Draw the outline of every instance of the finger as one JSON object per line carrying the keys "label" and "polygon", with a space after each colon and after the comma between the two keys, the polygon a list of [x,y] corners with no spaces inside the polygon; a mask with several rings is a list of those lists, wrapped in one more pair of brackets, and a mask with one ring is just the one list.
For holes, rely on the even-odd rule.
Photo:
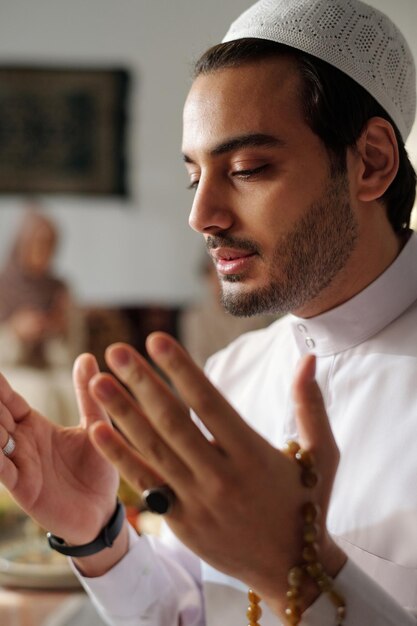
{"label": "finger", "polygon": [[[12,415],[9,410],[5,405],[0,402],[0,425],[4,428],[7,433],[13,433],[16,428],[16,423]],[[1,445],[1,440],[0,443]]]}
{"label": "finger", "polygon": [[143,413],[140,407],[128,393],[111,374],[98,372],[89,380],[88,391],[90,396],[101,408],[117,425],[120,430],[129,440],[134,446],[138,452],[145,456],[147,448],[145,441],[150,437],[146,437],[146,431],[151,429],[150,425],[146,423],[146,417]]}
{"label": "finger", "polygon": [[100,454],[114,465],[125,480],[129,483],[132,488],[140,494],[145,490],[164,483],[165,479],[147,465],[144,460],[124,439],[118,432],[110,427],[110,425],[102,422],[97,422],[90,427],[89,432],[90,439]]}
{"label": "finger", "polygon": [[213,463],[220,463],[221,453],[207,439],[191,419],[189,410],[156,373],[150,365],[132,348],[125,344],[115,344],[106,351],[106,358],[110,367],[129,388],[138,400],[154,430],[181,459],[194,471],[202,472],[211,468]]}
{"label": "finger", "polygon": [[[8,436],[12,432],[16,441],[16,445],[19,446],[18,438],[15,433],[17,424],[25,419],[31,411],[31,409],[27,402],[17,393],[12,388],[4,377],[0,373],[0,420],[3,429],[2,436],[2,447],[7,444]],[[18,469],[14,461],[15,451],[9,459],[0,449],[0,480],[6,488],[11,492],[15,489],[18,481]],[[5,430],[7,434],[6,442],[5,437]]]}
{"label": "finger", "polygon": [[223,396],[207,378],[204,373],[193,361],[187,352],[171,337],[164,333],[154,333],[147,338],[147,349],[151,357],[155,362],[169,378],[173,384],[186,405],[194,411],[213,436],[218,445],[228,454],[235,455],[250,454],[259,437],[237,413]]}
{"label": "finger", "polygon": [[3,404],[0,407],[0,481],[10,491],[15,487],[17,479],[17,468],[13,460],[15,451],[6,456],[2,450],[7,444],[9,442],[10,434],[15,432],[16,426],[9,412]]}
{"label": "finger", "polygon": [[84,428],[88,428],[92,424],[97,421],[110,422],[105,410],[101,407],[89,393],[89,381],[100,371],[96,359],[90,354],[85,353],[79,356],[75,361],[73,369],[73,382],[77,404],[80,416],[80,423]]}
{"label": "finger", "polygon": [[155,430],[133,397],[109,374],[99,374],[91,380],[90,387],[91,393],[109,414],[122,432],[140,455],[150,466],[167,480],[174,476],[176,484],[188,485],[191,478],[191,472],[184,462],[173,451],[170,446]]}
{"label": "finger", "polygon": [[16,392],[11,387],[4,376],[0,374],[0,403],[4,405],[9,412],[15,422],[18,422],[25,418],[31,409],[27,402]]}
{"label": "finger", "polygon": [[0,423],[0,450],[1,450],[7,445],[9,438],[9,431],[5,426]]}
{"label": "finger", "polygon": [[18,481],[18,469],[12,459],[7,457],[0,450],[0,481],[9,492],[12,492],[15,488]]}
{"label": "finger", "polygon": [[329,443],[334,444],[334,440],[321,392],[319,387],[315,379],[315,367],[316,365],[315,356],[310,354],[304,357],[299,363],[293,383],[293,394],[301,445],[310,448],[318,448]]}
{"label": "finger", "polygon": [[316,363],[314,355],[307,355],[299,363],[293,384],[293,395],[295,404],[296,418],[301,446],[316,453],[316,461],[324,469],[329,480],[333,480],[339,459],[339,453],[329,421],[320,389],[315,378],[315,369]]}

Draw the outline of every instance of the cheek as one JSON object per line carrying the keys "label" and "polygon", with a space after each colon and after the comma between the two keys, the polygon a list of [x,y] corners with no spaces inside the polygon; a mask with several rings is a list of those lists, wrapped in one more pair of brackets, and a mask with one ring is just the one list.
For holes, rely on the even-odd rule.
{"label": "cheek", "polygon": [[308,212],[313,203],[323,197],[326,188],[330,182],[325,168],[314,168],[314,164],[304,163],[294,171],[288,172],[279,179],[259,189],[254,199],[254,205],[257,209],[258,220],[267,236],[269,231],[270,236],[284,234],[292,229]]}
{"label": "cheek", "polygon": [[250,210],[252,224],[257,233],[262,234],[262,238],[266,241],[273,240],[289,231],[303,216],[309,204],[306,194],[299,190],[282,184],[272,186],[263,189],[262,193],[258,192],[252,199],[253,203]]}

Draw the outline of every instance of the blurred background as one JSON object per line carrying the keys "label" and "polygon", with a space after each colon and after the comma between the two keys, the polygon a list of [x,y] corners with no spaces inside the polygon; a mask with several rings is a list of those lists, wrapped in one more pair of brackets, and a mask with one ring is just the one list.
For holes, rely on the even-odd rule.
{"label": "blurred background", "polygon": [[[162,303],[175,306],[193,301],[202,292],[197,268],[201,257],[201,239],[188,228],[187,219],[191,198],[180,154],[182,105],[189,86],[192,61],[210,45],[220,40],[230,22],[252,2],[245,0],[211,0],[207,2],[200,0],[74,0],[67,2],[59,0],[0,0],[0,65],[12,64],[127,69],[131,78],[128,97],[126,158],[128,197],[48,194],[41,197],[43,207],[55,220],[63,238],[56,259],[56,269],[69,280],[82,304],[113,304]],[[387,12],[402,29],[417,55],[417,2],[413,0],[369,0],[371,4]],[[0,195],[0,263],[6,254],[7,246],[24,204],[22,195]],[[415,163],[417,158],[417,132],[415,127],[408,146]]]}
{"label": "blurred background", "polygon": [[[81,304],[99,304],[164,303],[175,306],[193,300],[199,292],[199,277],[196,271],[200,258],[201,239],[191,232],[186,222],[192,196],[186,189],[187,179],[180,154],[182,106],[189,86],[192,61],[213,42],[218,42],[230,21],[251,3],[243,0],[220,1],[160,0],[74,0],[70,3],[58,0],[2,0],[0,4],[0,64],[12,64],[100,68],[125,68],[130,74],[127,116],[127,137],[126,156],[128,197],[106,196],[47,195],[42,197],[43,207],[53,216],[64,238],[56,259],[56,268],[71,281]],[[25,200],[20,196],[0,196],[0,262]]]}

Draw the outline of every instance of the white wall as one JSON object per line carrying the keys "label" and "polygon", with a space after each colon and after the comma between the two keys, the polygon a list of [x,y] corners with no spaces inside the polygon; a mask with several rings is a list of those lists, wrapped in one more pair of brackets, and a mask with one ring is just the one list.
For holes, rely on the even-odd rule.
{"label": "white wall", "polygon": [[[251,0],[96,0],[0,0],[0,62],[32,62],[128,66],[134,74],[134,84],[131,96],[130,153],[130,178],[133,197],[128,201],[80,198],[68,196],[45,196],[44,205],[61,227],[64,237],[57,263],[59,271],[69,278],[81,300],[88,303],[107,302],[130,303],[152,302],[180,303],[193,299],[198,293],[197,267],[203,248],[199,237],[188,228],[187,217],[192,195],[185,189],[187,181],[180,155],[182,106],[190,81],[191,62],[208,46],[219,41],[231,20],[251,4]],[[407,35],[417,57],[416,27],[417,21],[417,0],[369,0],[373,4],[391,15]],[[0,261],[20,214],[22,197],[2,197],[0,201]],[[413,153],[417,164],[417,131],[415,127]]]}

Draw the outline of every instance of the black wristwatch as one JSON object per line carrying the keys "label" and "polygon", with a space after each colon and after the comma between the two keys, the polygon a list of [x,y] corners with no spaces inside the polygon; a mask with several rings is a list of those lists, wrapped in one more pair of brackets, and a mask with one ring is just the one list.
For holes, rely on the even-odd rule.
{"label": "black wristwatch", "polygon": [[70,557],[83,557],[92,555],[97,553],[104,549],[112,546],[114,541],[121,531],[125,515],[124,505],[117,498],[116,508],[114,513],[108,523],[94,540],[84,545],[72,546],[67,545],[63,539],[48,532],[47,536],[50,547],[56,551]]}

